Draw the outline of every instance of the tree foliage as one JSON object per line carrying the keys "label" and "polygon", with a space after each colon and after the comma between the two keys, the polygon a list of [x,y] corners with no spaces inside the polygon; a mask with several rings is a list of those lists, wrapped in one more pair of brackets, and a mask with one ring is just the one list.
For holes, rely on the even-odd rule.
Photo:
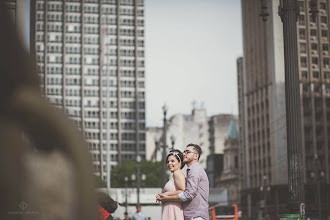
{"label": "tree foliage", "polygon": [[[132,160],[124,160],[120,165],[116,167],[111,170],[111,187],[114,188],[121,188],[125,187],[125,176],[129,177],[128,178],[127,186],[130,187],[136,187],[136,180],[132,182],[131,178],[132,174],[137,175],[137,162]],[[144,174],[146,175],[146,179],[143,183],[141,179],[141,187],[145,187],[149,188],[156,187],[161,187],[161,171],[162,167],[161,162],[154,162],[144,160],[140,162],[140,175]]]}
{"label": "tree foliage", "polygon": [[106,188],[107,186],[106,182],[99,176],[97,176],[93,175],[94,181],[94,186],[97,188]]}

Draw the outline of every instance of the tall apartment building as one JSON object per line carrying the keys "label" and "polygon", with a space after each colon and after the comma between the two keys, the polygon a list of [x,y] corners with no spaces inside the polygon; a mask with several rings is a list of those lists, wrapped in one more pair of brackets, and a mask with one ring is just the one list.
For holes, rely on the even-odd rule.
{"label": "tall apartment building", "polygon": [[29,48],[30,25],[29,19],[30,21],[30,7],[29,0],[4,0],[0,2],[0,7],[4,7],[8,9],[11,18],[13,23],[15,24],[19,37],[19,38],[25,45],[28,50]]}
{"label": "tall apartment building", "polygon": [[[273,219],[279,218],[279,214],[287,212],[288,192],[288,178],[286,132],[284,61],[283,40],[283,25],[278,13],[279,0],[267,0],[269,14],[268,21],[264,23],[260,16],[260,0],[255,0],[241,1],[242,6],[244,59],[238,59],[238,65],[243,65],[238,70],[239,96],[240,126],[243,130],[240,134],[240,154],[244,169],[241,173],[241,200],[243,215],[254,218],[268,215]],[[329,25],[330,13],[328,1],[320,0],[318,4],[319,12],[314,20],[309,13],[309,1],[298,1],[300,9],[299,21],[297,25],[298,41],[300,89],[301,95],[301,115],[303,139],[305,178],[305,196],[307,209],[307,217],[316,217],[319,209],[317,194],[320,192],[324,218],[329,215],[329,197],[324,189],[329,187],[330,147],[328,139],[330,132],[329,126],[330,120],[330,80],[329,57]],[[318,160],[314,160],[314,154],[318,154]],[[260,189],[271,189],[266,192],[261,192]],[[321,184],[320,190],[324,190],[323,193],[317,190],[320,185],[316,184]]]}
{"label": "tall apartment building", "polygon": [[[136,159],[137,153],[145,159],[145,83],[144,52],[144,0],[31,0],[31,16],[33,20],[31,30],[31,52],[36,58],[38,72],[40,77],[42,94],[54,105],[62,109],[74,122],[81,130],[88,144],[96,174],[107,180],[107,165],[115,166],[123,159]],[[110,160],[108,161],[107,152],[109,152]]]}

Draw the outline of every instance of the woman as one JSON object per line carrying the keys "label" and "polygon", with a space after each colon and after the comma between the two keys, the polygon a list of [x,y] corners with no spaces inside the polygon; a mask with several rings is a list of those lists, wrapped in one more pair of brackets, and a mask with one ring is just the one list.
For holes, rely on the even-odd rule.
{"label": "woman", "polygon": [[[183,155],[181,151],[177,150],[171,150],[167,156],[166,158],[166,162],[168,170],[171,172],[171,176],[169,180],[165,185],[164,190],[163,190],[165,194],[170,195],[175,195],[180,193],[185,190],[185,176],[181,169],[184,167],[183,160]],[[166,202],[168,203],[163,203],[163,205],[162,220],[184,220],[182,205],[180,202]]]}

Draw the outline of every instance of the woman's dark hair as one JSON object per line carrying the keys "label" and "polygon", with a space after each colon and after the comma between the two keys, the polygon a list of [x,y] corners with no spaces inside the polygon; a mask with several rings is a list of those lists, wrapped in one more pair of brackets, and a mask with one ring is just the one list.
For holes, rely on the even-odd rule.
{"label": "woman's dark hair", "polygon": [[185,164],[183,162],[183,154],[180,150],[176,149],[175,150],[171,150],[168,154],[166,158],[165,164],[166,163],[167,165],[168,161],[168,157],[170,156],[174,156],[178,161],[179,162],[181,162],[181,166],[180,169],[182,169],[183,168]]}

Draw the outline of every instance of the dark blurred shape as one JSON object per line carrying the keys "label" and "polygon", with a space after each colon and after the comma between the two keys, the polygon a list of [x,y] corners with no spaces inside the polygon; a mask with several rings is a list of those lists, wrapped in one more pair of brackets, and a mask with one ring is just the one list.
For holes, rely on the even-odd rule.
{"label": "dark blurred shape", "polygon": [[97,208],[93,184],[91,163],[85,144],[80,135],[64,116],[46,103],[40,94],[36,74],[33,63],[19,40],[14,26],[10,21],[9,14],[6,7],[0,7],[0,136],[1,142],[0,165],[0,174],[1,178],[0,185],[0,219],[75,219],[86,220],[97,219]]}
{"label": "dark blurred shape", "polygon": [[97,192],[97,198],[98,204],[111,214],[115,212],[118,207],[118,203],[110,197],[110,196],[103,192]]}

